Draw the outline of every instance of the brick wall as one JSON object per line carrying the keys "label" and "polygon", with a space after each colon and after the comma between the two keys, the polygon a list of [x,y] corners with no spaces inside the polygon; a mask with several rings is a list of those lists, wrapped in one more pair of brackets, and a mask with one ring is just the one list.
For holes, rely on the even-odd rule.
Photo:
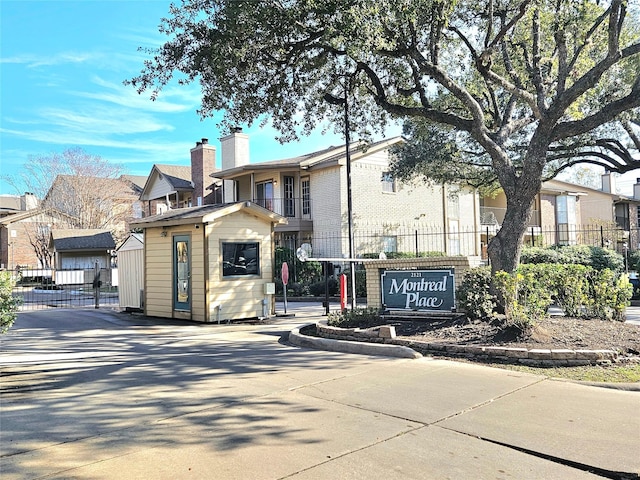
{"label": "brick wall", "polygon": [[474,256],[469,257],[459,256],[453,257],[441,257],[383,260],[377,260],[364,263],[366,271],[367,293],[367,302],[369,307],[374,307],[379,308],[382,306],[381,295],[380,275],[383,270],[412,270],[429,269],[454,268],[455,284],[457,289],[461,283],[464,273],[468,270],[483,264],[480,257]]}

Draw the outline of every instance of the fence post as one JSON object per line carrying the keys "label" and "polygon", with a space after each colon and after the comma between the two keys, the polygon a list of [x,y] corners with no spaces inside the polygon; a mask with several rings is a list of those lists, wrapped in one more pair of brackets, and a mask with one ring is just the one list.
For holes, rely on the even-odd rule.
{"label": "fence post", "polygon": [[420,257],[419,256],[419,247],[418,243],[419,243],[418,235],[418,231],[416,228],[415,233],[415,246],[416,258]]}
{"label": "fence post", "polygon": [[98,261],[95,262],[94,273],[94,278],[93,283],[94,291],[95,309],[99,309],[99,304],[100,282],[100,269]]}
{"label": "fence post", "polygon": [[535,247],[535,241],[534,232],[534,228],[532,225],[531,230],[531,235],[532,243],[532,247]]}
{"label": "fence post", "polygon": [[601,224],[600,228],[601,244],[601,248],[604,248],[604,240],[603,227]]}

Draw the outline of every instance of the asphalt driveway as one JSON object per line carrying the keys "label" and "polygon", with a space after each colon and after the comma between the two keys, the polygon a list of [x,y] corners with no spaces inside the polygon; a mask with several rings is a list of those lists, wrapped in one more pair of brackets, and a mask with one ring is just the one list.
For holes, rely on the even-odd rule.
{"label": "asphalt driveway", "polygon": [[106,310],[53,310],[23,313],[8,334],[1,337],[0,364],[2,370],[0,426],[0,475],[3,480],[47,478],[108,479],[292,479],[559,478],[639,478],[640,458],[637,442],[640,434],[640,394],[547,380],[541,377],[442,360],[393,358],[311,350],[288,345],[286,338],[289,330],[322,316],[321,306],[289,305],[294,317],[277,318],[261,325],[214,325],[152,319]]}

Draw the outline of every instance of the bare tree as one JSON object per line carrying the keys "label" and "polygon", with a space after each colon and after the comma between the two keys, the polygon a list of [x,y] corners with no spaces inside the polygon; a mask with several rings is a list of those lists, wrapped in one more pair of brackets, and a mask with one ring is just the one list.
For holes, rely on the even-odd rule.
{"label": "bare tree", "polygon": [[123,167],[108,161],[99,156],[91,155],[78,147],[61,152],[48,155],[30,157],[18,178],[9,178],[10,183],[15,186],[21,184],[40,199],[40,204],[25,232],[39,260],[44,267],[50,267],[52,260],[48,245],[51,230],[56,228],[107,229],[111,231],[117,241],[123,239],[127,232],[128,222],[132,216],[132,205],[138,198],[127,182],[121,179]]}

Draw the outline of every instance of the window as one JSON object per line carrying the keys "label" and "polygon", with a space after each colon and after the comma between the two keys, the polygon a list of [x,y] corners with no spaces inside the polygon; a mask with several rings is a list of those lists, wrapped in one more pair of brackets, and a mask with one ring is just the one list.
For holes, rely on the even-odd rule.
{"label": "window", "polygon": [[456,191],[450,191],[447,196],[447,217],[451,219],[460,219],[460,208],[459,193],[456,189]]}
{"label": "window", "polygon": [[256,184],[256,203],[261,206],[269,210],[273,211],[274,190],[272,181],[269,181]]}
{"label": "window", "polygon": [[396,192],[396,183],[392,173],[387,171],[382,173],[381,181],[382,183],[382,191],[388,193],[392,193]]}
{"label": "window", "polygon": [[557,229],[558,233],[558,238],[557,240],[560,245],[573,245],[577,243],[576,230],[576,221],[577,205],[575,196],[567,195],[559,195],[556,200]]}
{"label": "window", "polygon": [[[301,180],[302,200],[302,211],[303,215],[311,215],[310,206],[310,182],[309,178],[304,178]],[[640,216],[640,209],[639,214]]]}
{"label": "window", "polygon": [[256,275],[259,273],[259,245],[257,242],[253,243],[222,242],[222,246],[223,276]]}
{"label": "window", "polygon": [[616,225],[623,230],[627,231],[631,230],[630,229],[629,208],[627,203],[619,203],[615,205],[615,217]]}
{"label": "window", "polygon": [[382,244],[383,252],[387,253],[396,252],[397,252],[397,237],[395,236],[383,236],[382,239]]}
{"label": "window", "polygon": [[294,177],[290,176],[284,176],[284,216],[289,217],[295,217],[295,209],[294,186]]}

